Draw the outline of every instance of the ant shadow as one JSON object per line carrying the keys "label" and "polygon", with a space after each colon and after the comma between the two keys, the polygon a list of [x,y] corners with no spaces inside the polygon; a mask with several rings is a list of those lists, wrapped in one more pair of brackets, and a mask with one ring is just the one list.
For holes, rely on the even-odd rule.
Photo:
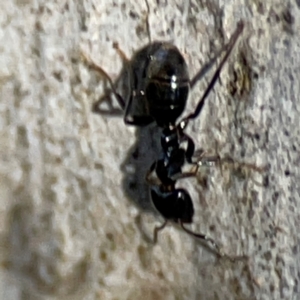
{"label": "ant shadow", "polygon": [[[149,185],[146,181],[146,175],[154,161],[160,159],[161,151],[160,139],[162,130],[153,121],[150,125],[144,126],[135,126],[136,132],[136,140],[129,150],[127,155],[121,166],[121,170],[123,174],[122,187],[127,198],[137,207],[142,211],[154,214],[159,215],[152,204]],[[118,104],[118,97],[115,97],[115,94],[122,95],[126,105],[132,95],[133,90],[131,76],[139,76],[138,82],[142,84],[145,77],[143,64],[147,59],[149,48],[151,44],[137,51],[130,61],[128,60],[123,53],[119,53],[123,61],[122,69],[117,78],[113,83],[108,74],[100,67],[93,63],[89,63],[89,67],[99,73],[106,83],[105,88],[105,93],[99,100],[92,104],[92,112],[102,116],[115,117],[124,117],[124,110]],[[138,114],[142,114],[145,110],[142,96],[134,98],[139,101],[132,101],[131,110]],[[142,90],[143,86],[135,87]]]}
{"label": "ant shadow", "polygon": [[142,128],[137,128],[136,133],[136,143],[129,149],[128,154],[125,160],[121,165],[121,169],[124,175],[122,185],[126,195],[134,204],[144,211],[150,212],[158,214],[152,204],[150,193],[149,185],[146,181],[146,175],[154,161],[158,159],[161,153],[160,144],[161,128],[159,128],[154,124],[152,124]]}

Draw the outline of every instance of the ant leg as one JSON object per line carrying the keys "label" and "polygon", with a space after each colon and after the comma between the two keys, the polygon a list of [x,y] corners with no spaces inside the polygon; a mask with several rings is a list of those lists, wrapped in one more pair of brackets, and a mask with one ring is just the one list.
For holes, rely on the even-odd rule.
{"label": "ant leg", "polygon": [[164,229],[168,222],[168,220],[165,220],[165,221],[162,225],[158,226],[155,227],[153,233],[153,243],[156,244],[157,240],[158,232]]}
{"label": "ant leg", "polygon": [[216,244],[214,240],[207,236],[208,235],[195,233],[194,232],[190,230],[185,227],[184,226],[182,221],[180,219],[179,222],[183,230],[189,234],[195,237],[207,241],[205,242],[209,242],[214,248],[216,252],[220,257],[224,257],[225,255],[221,250],[219,246]]}
{"label": "ant leg", "polygon": [[[85,62],[88,66],[88,67],[101,74],[109,83],[111,89],[117,100],[119,104],[123,111],[125,108],[125,101],[122,96],[117,93],[115,89],[114,84],[112,80],[108,74],[103,68],[98,65],[84,53],[82,51],[82,55]],[[100,103],[96,103],[95,107],[99,104]],[[96,111],[96,108],[94,108],[95,109]]]}
{"label": "ant leg", "polygon": [[[217,156],[209,156],[205,157],[206,156],[202,157],[196,162],[192,162],[193,166],[194,169],[190,169],[192,170],[188,172],[183,172],[178,174],[171,177],[171,179],[175,181],[186,178],[196,177],[200,166],[201,166],[208,163],[216,163],[218,162],[220,158]],[[205,153],[206,152],[203,152],[203,156]]]}
{"label": "ant leg", "polygon": [[[155,185],[159,185],[163,184],[161,182],[154,172],[155,169],[156,167],[157,162],[155,161],[151,166],[149,170],[148,170],[146,175],[145,178],[146,182],[151,186]],[[154,177],[152,174],[154,173]]]}
{"label": "ant leg", "polygon": [[218,155],[212,156],[203,156],[205,155],[205,151],[201,157],[201,159],[197,161],[197,165],[200,166],[206,163],[218,163],[220,161],[220,157]]}
{"label": "ant leg", "polygon": [[202,165],[202,162],[219,162],[220,160],[219,156],[205,156],[206,152],[202,150],[196,161],[191,158],[195,157],[195,145],[191,137],[185,133],[179,128],[180,135],[181,141],[180,139],[180,143],[186,141],[187,143],[187,148],[185,152],[186,159],[188,163],[193,164],[198,166]]}
{"label": "ant leg", "polygon": [[[268,170],[268,166],[258,166],[254,164],[246,163],[241,162],[233,160],[233,159],[228,157],[226,158],[220,159],[220,163],[221,173],[222,171],[222,164],[227,163],[229,166],[229,163],[234,170],[238,170],[241,172],[247,172],[248,170],[256,172],[261,174],[267,171]],[[251,175],[246,175],[247,177],[250,176],[250,177],[255,184],[259,186],[263,186],[263,183],[261,183],[255,180],[252,173],[249,174]],[[243,173],[246,174],[248,173]]]}
{"label": "ant leg", "polygon": [[216,82],[219,77],[221,71],[231,52],[239,36],[243,30],[244,25],[243,22],[239,22],[236,30],[232,36],[228,44],[228,49],[225,55],[214,74],[210,82],[198,104],[194,112],[190,114],[181,121],[180,122],[178,126],[183,130],[191,119],[195,119],[200,113],[204,104],[205,100],[210,92],[213,88]]}
{"label": "ant leg", "polygon": [[188,163],[193,163],[192,160],[193,154],[194,156],[195,149],[195,145],[191,137],[185,133],[180,129],[182,128],[177,128],[179,129],[180,139],[180,145],[183,142],[187,142],[187,148],[185,152],[185,156]]}
{"label": "ant leg", "polygon": [[151,174],[154,170],[156,165],[156,160],[151,166],[146,175],[146,178],[145,178],[148,183],[151,184],[151,180],[150,176]]}
{"label": "ant leg", "polygon": [[186,178],[196,177],[197,171],[198,173],[199,166],[197,165],[195,165],[193,170],[189,172],[180,173],[171,177],[172,180],[175,181]]}
{"label": "ant leg", "polygon": [[221,165],[223,163],[233,164],[232,165],[236,164],[240,167],[250,169],[256,172],[261,173],[265,172],[267,169],[267,167],[266,166],[262,167],[260,167],[254,164],[246,163],[241,162],[233,160],[232,158],[227,157],[225,158],[220,159],[220,160]]}

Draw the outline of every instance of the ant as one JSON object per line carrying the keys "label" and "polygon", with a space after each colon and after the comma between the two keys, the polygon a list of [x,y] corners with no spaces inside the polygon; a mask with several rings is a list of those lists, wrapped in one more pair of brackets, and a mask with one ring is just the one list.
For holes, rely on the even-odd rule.
{"label": "ant", "polygon": [[[210,242],[220,256],[224,255],[217,244],[210,238],[204,234],[195,233],[183,225],[192,223],[194,212],[193,202],[187,190],[180,188],[176,188],[176,183],[179,179],[196,176],[199,167],[204,160],[203,152],[198,160],[194,163],[195,145],[192,139],[184,132],[190,121],[198,117],[202,109],[206,99],[219,77],[220,73],[244,27],[243,22],[239,22],[235,31],[227,44],[223,49],[190,80],[186,63],[178,48],[167,42],[154,42],[138,51],[132,60],[129,77],[131,92],[127,101],[117,92],[109,75],[100,67],[85,57],[90,67],[103,74],[110,84],[112,91],[124,113],[124,121],[126,125],[145,126],[154,122],[162,129],[161,140],[162,157],[153,163],[145,177],[150,186],[150,191],[152,202],[157,211],[164,217],[165,221],[161,226],[155,227],[153,235],[154,244],[156,243],[158,232],[164,228],[169,221],[177,222],[185,232],[197,238]],[[193,112],[178,122],[176,121],[185,110],[189,91],[204,75],[220,54],[226,51],[211,80]],[[186,162],[194,167],[193,171],[183,173],[182,169]],[[206,161],[215,161],[220,159],[212,157]],[[156,177],[154,181],[150,175],[154,173]],[[181,148],[183,144],[187,144],[185,148]],[[132,115],[132,111],[137,112]]]}

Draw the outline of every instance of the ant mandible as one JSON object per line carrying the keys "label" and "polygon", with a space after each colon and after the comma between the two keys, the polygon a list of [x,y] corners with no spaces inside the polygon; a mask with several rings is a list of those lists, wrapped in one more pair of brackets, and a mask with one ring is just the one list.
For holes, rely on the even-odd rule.
{"label": "ant mandible", "polygon": [[[178,223],[184,231],[193,236],[207,241],[212,244],[219,255],[223,255],[215,242],[204,234],[194,233],[183,225],[192,223],[194,212],[193,202],[187,190],[175,187],[177,180],[196,175],[201,159],[194,163],[193,158],[195,151],[195,146],[193,140],[184,131],[190,121],[198,117],[202,109],[206,99],[219,77],[220,73],[244,27],[243,22],[239,22],[227,45],[222,49],[221,53],[226,52],[203,95],[199,101],[194,112],[190,114],[177,123],[178,119],[185,109],[189,91],[203,76],[220,55],[220,52],[190,80],[186,63],[178,48],[168,42],[153,42],[136,53],[130,69],[130,82],[131,92],[127,101],[117,92],[109,75],[100,67],[85,57],[90,66],[104,75],[110,83],[112,91],[124,113],[124,122],[129,125],[140,126],[145,126],[155,122],[162,130],[161,140],[162,158],[153,163],[145,179],[150,183],[150,192],[153,205],[166,221],[154,229],[154,244],[157,240],[158,232],[164,228],[169,220]],[[186,162],[196,167],[194,171],[183,173],[182,168]],[[155,173],[157,179],[154,183],[151,179],[151,173]],[[133,104],[138,114],[129,115],[132,111]],[[181,147],[184,142],[188,146],[184,148]]]}

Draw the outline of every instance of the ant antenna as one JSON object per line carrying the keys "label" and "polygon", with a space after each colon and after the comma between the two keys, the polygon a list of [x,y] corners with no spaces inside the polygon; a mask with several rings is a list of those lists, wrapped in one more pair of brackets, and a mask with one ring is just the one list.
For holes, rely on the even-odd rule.
{"label": "ant antenna", "polygon": [[147,9],[146,22],[147,36],[148,34],[149,45],[152,42],[150,28],[149,18],[150,12],[150,7],[148,1],[149,0],[145,0],[145,2]]}
{"label": "ant antenna", "polygon": [[228,48],[226,47],[228,49],[226,53],[214,74],[208,86],[205,91],[196,108],[194,112],[190,114],[181,121],[180,124],[181,129],[184,129],[187,125],[189,121],[189,120],[194,119],[199,115],[201,111],[204,104],[205,100],[214,86],[216,82],[220,75],[220,73],[232,50],[239,36],[243,30],[244,26],[244,22],[240,21],[235,32],[231,38],[228,44]]}

